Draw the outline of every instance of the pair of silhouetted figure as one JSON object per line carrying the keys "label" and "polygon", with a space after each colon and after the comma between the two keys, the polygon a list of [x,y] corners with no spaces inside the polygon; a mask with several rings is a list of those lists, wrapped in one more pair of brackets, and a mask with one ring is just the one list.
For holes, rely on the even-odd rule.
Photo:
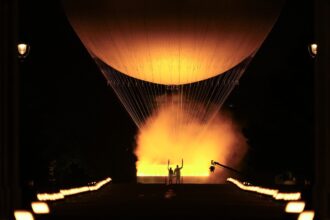
{"label": "pair of silhouetted figure", "polygon": [[168,172],[169,170],[168,179],[168,184],[172,184],[173,176],[175,176],[176,180],[176,184],[180,184],[181,182],[181,170],[183,167],[183,160],[182,158],[182,163],[181,167],[178,166],[178,164],[173,172],[173,169],[169,166],[170,162],[168,159]]}

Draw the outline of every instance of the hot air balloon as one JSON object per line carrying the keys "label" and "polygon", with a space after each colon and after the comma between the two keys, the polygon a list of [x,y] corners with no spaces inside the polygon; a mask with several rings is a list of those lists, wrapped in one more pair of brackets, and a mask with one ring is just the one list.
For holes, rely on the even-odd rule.
{"label": "hot air balloon", "polygon": [[[139,156],[138,175],[162,175],[167,162],[166,156],[185,158],[185,172],[191,175],[204,176],[208,175],[209,160],[214,158],[226,164],[236,165],[225,160],[231,157],[230,147],[226,146],[219,147],[219,142],[237,145],[233,142],[220,140],[219,134],[203,135],[205,131],[218,129],[213,123],[223,103],[234,88],[250,62],[271,30],[280,12],[283,0],[143,0],[62,0],[68,18],[74,30],[96,63],[139,129],[140,133],[135,153]],[[150,125],[151,115],[159,115],[154,124]],[[229,140],[243,139],[238,134]],[[164,110],[171,117],[163,117]],[[173,154],[174,148],[180,154]],[[216,124],[224,122],[217,119]],[[227,126],[222,133],[228,132]],[[242,155],[247,150],[242,148]],[[160,124],[164,125],[162,130]]]}
{"label": "hot air balloon", "polygon": [[[219,108],[240,78],[248,64],[269,33],[279,14],[282,2],[277,0],[260,1],[256,0],[179,0],[149,0],[141,1],[119,0],[64,0],[64,7],[71,24],[84,45],[99,66],[103,73],[136,124],[140,127],[146,118],[161,105],[154,98],[164,94],[180,94],[186,100],[192,99],[203,100],[207,109],[210,102],[219,107]],[[194,108],[188,104],[187,108]],[[202,114],[209,114],[207,110]]]}

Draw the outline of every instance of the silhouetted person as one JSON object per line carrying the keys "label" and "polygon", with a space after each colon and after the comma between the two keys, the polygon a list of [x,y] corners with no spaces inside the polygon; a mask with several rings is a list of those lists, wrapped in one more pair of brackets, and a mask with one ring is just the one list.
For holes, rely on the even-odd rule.
{"label": "silhouetted person", "polygon": [[168,184],[172,184],[172,181],[174,173],[173,169],[170,167],[170,162],[168,159]]}
{"label": "silhouetted person", "polygon": [[178,165],[177,165],[174,171],[174,173],[176,177],[176,184],[181,183],[181,170],[183,167],[183,158],[182,160],[182,164],[180,168]]}
{"label": "silhouetted person", "polygon": [[171,167],[167,170],[169,171],[168,178],[168,183],[171,184],[172,184],[172,181],[174,173],[173,169]]}

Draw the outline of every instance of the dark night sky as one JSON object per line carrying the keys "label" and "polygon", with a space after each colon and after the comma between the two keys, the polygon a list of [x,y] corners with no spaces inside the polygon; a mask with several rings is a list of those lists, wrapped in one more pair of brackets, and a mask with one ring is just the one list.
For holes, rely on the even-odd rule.
{"label": "dark night sky", "polygon": [[[20,64],[21,80],[21,153],[23,178],[32,178],[46,172],[47,162],[54,157],[60,161],[73,160],[93,174],[93,178],[102,178],[107,175],[119,180],[127,180],[134,176],[134,161],[130,153],[134,145],[134,138],[137,129],[101,73],[73,31],[66,18],[58,0],[49,1],[20,1],[20,39],[31,44],[31,50],[27,59]],[[300,174],[312,176],[313,114],[313,59],[308,55],[307,46],[313,39],[313,1],[293,1],[288,0],[276,25],[248,68],[240,83],[227,100],[225,108],[233,112],[236,120],[240,122],[249,141],[251,149],[246,162],[247,168],[259,172],[274,174],[290,169]]]}

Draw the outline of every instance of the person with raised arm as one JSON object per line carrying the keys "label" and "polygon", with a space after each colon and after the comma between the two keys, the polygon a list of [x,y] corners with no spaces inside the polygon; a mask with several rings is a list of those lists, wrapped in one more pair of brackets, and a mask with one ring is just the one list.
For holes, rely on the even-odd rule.
{"label": "person with raised arm", "polygon": [[181,170],[183,167],[183,158],[182,161],[181,167],[180,167],[177,165],[174,171],[174,173],[176,177],[176,184],[180,184],[181,182]]}

